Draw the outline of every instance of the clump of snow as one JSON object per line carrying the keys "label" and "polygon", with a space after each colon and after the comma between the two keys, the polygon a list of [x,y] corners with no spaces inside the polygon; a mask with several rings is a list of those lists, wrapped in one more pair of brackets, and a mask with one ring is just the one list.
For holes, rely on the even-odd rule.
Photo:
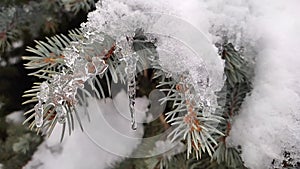
{"label": "clump of snow", "polygon": [[8,62],[12,65],[17,63],[21,60],[19,56],[15,56],[13,57],[9,57],[9,58]]}
{"label": "clump of snow", "polygon": [[5,67],[7,64],[7,63],[5,60],[1,60],[1,57],[0,60],[0,65],[1,67]]}
{"label": "clump of snow", "polygon": [[25,43],[21,40],[13,42],[12,43],[12,47],[14,48],[18,48],[23,46],[24,44]]}
{"label": "clump of snow", "polygon": [[5,119],[7,123],[19,124],[23,124],[22,123],[25,119],[24,114],[23,116],[24,112],[25,111],[17,111],[13,112],[8,115],[7,115]]}
{"label": "clump of snow", "polygon": [[[57,124],[51,136],[43,142],[33,156],[33,158],[23,169],[54,169],[58,168],[69,169],[84,169],[82,168],[95,169],[104,168],[117,161],[122,159],[123,155],[130,155],[135,148],[140,143],[140,139],[132,139],[128,142],[125,138],[142,138],[143,134],[143,125],[139,124],[137,131],[130,130],[130,121],[119,114],[118,110],[114,107],[113,100],[109,98],[103,100],[89,99],[89,106],[88,110],[91,118],[91,122],[88,122],[86,115],[81,118],[83,120],[85,132],[81,131],[78,125],[76,125],[75,130],[71,136],[66,136],[62,143],[59,143],[61,132],[61,126]],[[115,101],[125,103],[127,98],[126,92],[122,91],[114,98]],[[142,105],[139,107],[148,107],[143,105],[149,102],[146,98],[137,98],[137,104]],[[138,109],[136,114],[144,114],[144,116],[140,115],[139,118],[145,118],[146,109]]]}
{"label": "clump of snow", "polygon": [[292,153],[295,161],[300,160],[300,70],[299,72],[300,58],[299,56],[300,50],[299,46],[300,42],[300,22],[298,18],[300,15],[299,9],[300,1],[292,0],[287,2],[263,0],[261,1],[255,1],[251,2],[253,11],[256,15],[254,32],[261,35],[259,43],[257,62],[255,69],[254,88],[251,96],[247,98],[240,114],[235,121],[231,133],[231,139],[234,144],[242,146],[242,157],[249,168],[266,168],[271,165],[272,159],[283,160],[282,154],[284,150]]}
{"label": "clump of snow", "polygon": [[213,42],[218,42],[223,35],[238,48],[244,46],[246,50],[253,50],[257,53],[249,53],[245,56],[247,60],[252,60],[254,55],[258,53],[256,60],[254,87],[253,93],[247,100],[240,115],[235,122],[231,133],[232,137],[230,138],[234,144],[242,146],[242,156],[246,166],[254,169],[267,168],[271,163],[273,158],[281,160],[283,151],[288,151],[293,152],[293,158],[299,161],[300,153],[300,113],[300,89],[299,85],[300,79],[300,74],[299,67],[300,63],[299,54],[300,50],[299,46],[300,42],[300,21],[297,19],[300,15],[299,8],[300,2],[296,0],[289,1],[289,2],[277,0],[278,1],[264,0],[260,1],[234,0],[216,0],[212,1],[198,0],[191,0],[189,1],[172,1],[168,3],[176,9],[185,19],[193,24],[199,29]]}
{"label": "clump of snow", "polygon": [[166,140],[160,140],[156,142],[155,141],[155,146],[153,150],[152,151],[153,154],[160,154],[162,152],[166,152],[163,155],[164,158],[170,160],[172,156],[176,155],[177,154],[181,153],[186,150],[186,148],[184,144],[180,142],[170,142],[172,141],[168,139]]}
{"label": "clump of snow", "polygon": [[[157,2],[153,1],[146,2],[139,0],[105,0],[96,4],[97,9],[88,15],[88,22],[82,24],[83,31],[88,33],[93,32],[104,32],[118,41],[126,36],[132,37],[136,29],[143,28],[146,34],[157,39],[159,43],[156,43],[157,49],[162,67],[171,74],[176,75],[188,72],[191,85],[198,91],[204,91],[199,95],[203,96],[210,95],[206,98],[212,101],[216,100],[213,93],[221,89],[224,81],[223,76],[224,62],[217,54],[217,50],[213,46],[213,42],[206,37],[209,31],[207,29],[202,32],[202,23],[189,22],[194,20],[188,20],[185,12],[197,1],[192,1],[186,4],[181,2],[179,3],[186,7],[182,9],[176,6],[172,6],[177,2],[170,1],[166,3],[162,1]],[[204,85],[207,81],[209,83]]]}

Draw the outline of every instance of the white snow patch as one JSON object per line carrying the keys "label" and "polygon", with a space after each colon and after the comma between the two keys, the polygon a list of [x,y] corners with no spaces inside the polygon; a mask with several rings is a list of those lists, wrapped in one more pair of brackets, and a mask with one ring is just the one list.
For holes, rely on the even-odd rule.
{"label": "white snow patch", "polygon": [[9,57],[9,58],[8,62],[12,65],[17,63],[21,60],[19,56],[15,56],[13,57]]}
{"label": "white snow patch", "polygon": [[[59,141],[61,133],[61,125],[56,126],[50,138],[46,139],[38,148],[34,155],[32,160],[23,168],[26,169],[55,169],[59,168],[68,169],[81,169],[85,168],[92,169],[103,169],[113,163],[123,158],[115,154],[125,154],[130,155],[134,148],[139,144],[139,140],[135,141],[125,141],[120,134],[135,138],[141,138],[143,135],[143,125],[139,124],[137,132],[130,129],[130,121],[124,118],[120,114],[115,108],[111,99],[107,98],[105,101],[101,100],[89,99],[90,106],[89,107],[89,111],[91,118],[91,122],[87,122],[86,116],[82,117],[86,134],[81,131],[78,125],[76,125],[75,130],[71,136],[66,136],[60,145]],[[141,105],[137,111],[138,114],[145,114],[138,116],[140,121],[145,118],[146,109],[143,109],[148,106],[149,101],[145,98],[137,98],[137,105]],[[121,104],[126,104],[127,97],[126,92],[122,91],[113,99]],[[94,144],[89,137],[87,137],[86,132],[95,142]],[[122,131],[119,133],[115,132],[117,130]],[[102,142],[96,142],[101,139]]]}
{"label": "white snow patch", "polygon": [[7,64],[7,62],[3,60],[1,61],[0,59],[0,65],[1,67],[5,67]]}
{"label": "white snow patch", "polygon": [[18,48],[23,46],[24,44],[25,43],[21,40],[17,41],[16,41],[12,43],[12,47],[14,48]]}
{"label": "white snow patch", "polygon": [[6,119],[5,119],[7,123],[22,124],[22,123],[25,119],[24,114],[23,116],[24,112],[25,111],[16,111],[14,112],[13,112],[6,116]]}
{"label": "white snow patch", "polygon": [[253,9],[257,15],[255,22],[256,32],[261,35],[259,54],[257,58],[256,73],[254,81],[254,88],[251,96],[247,98],[241,113],[236,119],[231,132],[231,139],[234,144],[242,146],[242,156],[247,166],[254,169],[267,168],[271,163],[273,158],[281,160],[283,151],[289,151],[296,154],[292,158],[299,161],[300,157],[300,74],[299,66],[300,64],[300,50],[299,46],[300,42],[300,22],[299,18],[300,14],[299,8],[300,2],[295,0],[288,1],[277,1],[263,0],[261,1],[252,1]]}
{"label": "white snow patch", "polygon": [[179,142],[181,143],[170,142],[172,141],[168,139],[163,141],[161,140],[157,141],[153,150],[152,149],[153,154],[160,154],[162,152],[166,152],[163,155],[163,157],[170,160],[174,155],[181,153],[186,150],[186,146],[183,143]]}

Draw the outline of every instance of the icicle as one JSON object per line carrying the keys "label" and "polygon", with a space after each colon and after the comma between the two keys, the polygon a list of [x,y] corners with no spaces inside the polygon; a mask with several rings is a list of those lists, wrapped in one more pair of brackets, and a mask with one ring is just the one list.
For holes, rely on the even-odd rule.
{"label": "icicle", "polygon": [[121,60],[125,61],[126,65],[125,70],[127,81],[127,90],[129,98],[129,105],[131,121],[131,128],[134,130],[138,129],[137,128],[137,124],[135,118],[135,111],[134,106],[135,108],[136,86],[135,76],[136,70],[136,65],[138,60],[138,56],[132,49],[133,39],[127,36],[117,40],[117,41],[116,47],[117,45],[116,53],[118,53],[120,60]]}
{"label": "icicle", "polygon": [[34,106],[35,112],[35,123],[38,128],[42,126],[43,124],[43,118],[44,110],[43,106],[41,102],[39,102]]}
{"label": "icicle", "polygon": [[138,129],[137,128],[137,126],[135,118],[135,111],[134,106],[135,106],[136,88],[136,83],[135,78],[137,59],[138,61],[138,55],[135,54],[137,53],[133,53],[132,56],[128,56],[125,58],[126,66],[125,70],[127,77],[127,90],[129,98],[129,104],[131,120],[131,128],[134,130]]}

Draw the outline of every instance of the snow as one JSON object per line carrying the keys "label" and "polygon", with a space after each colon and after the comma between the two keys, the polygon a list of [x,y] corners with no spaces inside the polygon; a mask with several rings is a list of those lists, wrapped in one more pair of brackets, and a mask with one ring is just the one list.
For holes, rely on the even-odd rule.
{"label": "snow", "polygon": [[13,42],[12,43],[12,47],[14,48],[18,48],[23,46],[24,44],[25,43],[21,40]]}
{"label": "snow", "polygon": [[[120,160],[125,156],[129,156],[139,143],[140,143],[141,139],[126,139],[129,138],[141,138],[143,135],[143,125],[139,123],[137,131],[130,130],[130,121],[122,116],[114,106],[114,102],[121,102],[121,110],[127,112],[129,115],[129,109],[127,104],[123,104],[128,100],[126,93],[122,90],[112,100],[108,98],[105,100],[98,100],[89,98],[90,105],[88,109],[92,120],[88,123],[86,116],[82,116],[85,132],[81,132],[78,124],[71,136],[66,136],[61,144],[59,142],[61,131],[61,126],[58,124],[51,136],[43,142],[33,156],[33,159],[22,169],[54,169],[58,168],[69,169],[80,169],[84,168],[93,169],[102,169],[109,166],[114,162]],[[136,111],[138,115],[137,118],[141,121],[146,117],[145,113],[149,102],[146,98],[137,98],[137,104],[139,107]]]}
{"label": "snow", "polygon": [[299,7],[299,1],[291,1],[287,2],[279,1],[274,2],[264,0],[255,5],[253,8],[258,14],[256,21],[256,30],[261,36],[260,42],[261,46],[258,52],[257,63],[255,69],[254,89],[252,95],[248,97],[244,105],[240,116],[235,121],[231,133],[233,143],[241,145],[243,151],[242,156],[245,161],[246,165],[252,168],[267,168],[270,164],[273,158],[281,160],[283,151],[289,151],[296,154],[292,158],[299,161],[300,157],[300,89],[299,85],[300,79],[300,72],[299,68],[300,62],[299,54],[300,50],[299,46],[300,42],[300,22],[296,18],[300,16]]}
{"label": "snow", "polygon": [[[228,143],[242,146],[242,157],[246,166],[253,169],[268,168],[273,158],[280,159],[283,150],[295,152],[294,158],[299,159],[300,153],[300,128],[300,89],[299,85],[300,79],[299,65],[300,65],[299,49],[300,39],[300,10],[300,1],[296,0],[285,1],[281,0],[213,0],[209,1],[205,0],[157,0],[153,1],[133,0],[103,0],[104,10],[98,10],[89,14],[88,22],[81,25],[88,33],[97,30],[102,30],[114,37],[132,33],[136,27],[142,25],[149,26],[154,25],[150,31],[157,30],[161,24],[155,25],[157,19],[157,15],[148,16],[144,12],[153,12],[164,13],[177,16],[183,19],[189,25],[183,28],[190,28],[192,24],[201,34],[202,40],[197,43],[193,40],[176,44],[170,52],[161,46],[162,51],[168,52],[179,58],[173,60],[178,66],[185,66],[188,70],[198,64],[206,63],[207,68],[216,80],[216,90],[221,80],[220,73],[221,66],[220,58],[206,62],[212,55],[200,55],[202,58],[196,58],[190,53],[191,64],[179,57],[185,52],[178,51],[176,47],[184,44],[198,52],[202,49],[209,49],[204,45],[212,44],[221,40],[222,35],[226,35],[230,41],[238,48],[244,46],[247,54],[245,58],[250,61],[256,59],[254,83],[252,95],[248,97],[243,105],[240,115],[236,117]],[[50,143],[51,139],[45,142],[34,156],[34,160],[27,166],[37,164],[40,159],[44,164],[38,168],[100,168],[117,159],[117,157],[95,147],[84,134],[76,130],[71,137],[66,138],[63,144],[62,154],[53,155],[45,146]],[[138,141],[124,144],[110,129],[105,123],[93,124],[88,132],[98,143],[105,138],[106,146],[115,152],[120,149],[121,155],[126,155],[136,146]],[[125,122],[113,131],[121,131],[127,134],[133,134]],[[106,107],[101,101],[102,112],[115,112],[108,98]],[[169,34],[183,40],[189,39],[190,35],[185,37],[180,32],[177,37],[172,30]],[[172,25],[176,31],[184,24],[174,25],[164,22],[168,26]],[[105,115],[109,122],[115,122],[114,116]],[[164,58],[166,68],[169,64],[170,59]],[[58,127],[52,138],[58,138]],[[125,14],[129,16],[123,20],[119,19]],[[216,48],[208,50],[216,53]],[[115,105],[123,106],[122,101]],[[166,33],[163,26],[161,32]],[[134,134],[143,135],[139,131]],[[124,149],[118,145],[126,145]],[[107,134],[107,136],[100,138],[103,134]],[[114,128],[118,123],[113,123]],[[109,26],[105,27],[105,21]],[[108,13],[115,10],[115,13]],[[199,49],[194,47],[198,45]]]}
{"label": "snow", "polygon": [[[295,161],[299,161],[300,155],[300,89],[299,85],[300,79],[300,59],[299,55],[300,51],[300,22],[299,18],[300,14],[299,8],[300,2],[296,0],[287,1],[275,0],[250,1],[244,0],[221,0],[207,1],[203,0],[175,1],[173,0],[166,3],[178,12],[177,14],[184,18],[203,32],[212,43],[220,40],[220,35],[225,34],[232,43],[238,48],[244,45],[247,55],[244,57],[249,61],[256,60],[254,84],[253,94],[247,99],[244,105],[240,116],[236,119],[231,132],[231,144],[242,146],[242,156],[246,166],[253,169],[268,168],[271,163],[273,158],[281,160],[283,151],[290,151]],[[253,55],[257,55],[255,59]]]}
{"label": "snow", "polygon": [[[83,30],[89,34],[95,30],[104,32],[117,40],[117,44],[126,36],[133,36],[135,29],[143,28],[146,34],[157,39],[157,51],[159,55],[161,67],[174,76],[188,72],[187,78],[193,86],[199,93],[201,99],[211,98],[212,105],[216,105],[216,96],[212,93],[221,89],[224,81],[223,76],[223,72],[224,64],[222,59],[218,57],[216,48],[213,47],[212,43],[207,36],[209,31],[200,29],[203,23],[196,23],[189,16],[190,20],[186,19],[184,11],[192,7],[193,3],[187,3],[179,2],[185,7],[184,10],[172,5],[177,4],[172,1],[166,3],[162,1],[152,1],[146,2],[139,0],[107,0],[96,5],[98,9],[88,14],[88,22],[82,24]],[[209,78],[209,85],[204,84]]]}
{"label": "snow", "polygon": [[22,123],[25,119],[24,114],[23,116],[24,112],[25,111],[15,111],[13,112],[8,115],[7,115],[5,119],[7,123],[19,124],[23,124]]}
{"label": "snow", "polygon": [[186,148],[184,144],[180,142],[181,143],[170,142],[172,141],[168,139],[163,141],[161,140],[156,142],[155,145],[154,149],[152,150],[153,152],[153,154],[160,154],[162,152],[167,152],[163,154],[163,156],[166,160],[168,158],[170,160],[172,156],[176,155],[177,154],[181,153],[186,150]]}

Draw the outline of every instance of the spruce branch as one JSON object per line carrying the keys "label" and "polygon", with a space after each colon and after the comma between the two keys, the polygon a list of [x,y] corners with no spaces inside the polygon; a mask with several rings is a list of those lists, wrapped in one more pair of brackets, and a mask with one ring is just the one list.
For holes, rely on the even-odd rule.
{"label": "spruce branch", "polygon": [[[234,147],[230,147],[226,146],[226,138],[230,133],[232,121],[235,115],[237,115],[243,102],[245,97],[251,92],[251,81],[252,73],[246,61],[242,57],[239,52],[235,50],[233,45],[229,43],[224,43],[220,49],[220,55],[225,61],[225,66],[224,71],[227,78],[223,88],[218,94],[218,102],[220,107],[217,110],[216,115],[218,122],[215,128],[221,133],[212,133],[211,135],[216,142],[213,142],[213,147],[211,148],[212,154],[210,154],[208,150],[204,152],[200,160],[186,157],[184,153],[173,156],[171,161],[167,161],[163,158],[156,158],[148,160],[149,166],[155,166],[159,168],[166,168],[171,169],[180,166],[183,168],[222,168],[226,169],[233,168],[244,168],[242,159],[240,156],[240,152]],[[166,87],[162,91],[166,92],[166,97],[161,100],[163,103],[168,101],[173,103],[173,110],[166,113],[166,118],[169,122],[176,121],[172,123],[182,125],[185,117],[181,116],[189,111],[185,108],[186,100],[181,98],[178,91],[182,90],[182,84],[180,85],[171,78],[165,78],[166,75],[157,63],[154,67],[157,69],[155,78],[159,78],[162,80],[157,87]],[[172,134],[176,132],[179,137],[182,133],[186,133],[183,127],[174,130]],[[200,127],[196,125],[202,124],[197,122],[192,126],[193,132]],[[195,142],[193,136],[184,140],[192,140],[191,143]],[[190,147],[197,150],[198,149],[193,143]],[[189,120],[193,121],[191,116],[187,116]],[[187,107],[191,110],[192,107]],[[197,155],[196,153],[197,158],[201,152]]]}
{"label": "spruce branch", "polygon": [[[32,57],[23,57],[29,61],[25,66],[30,69],[39,69],[31,74],[41,78],[45,81],[38,83],[23,96],[33,98],[25,103],[37,102],[36,107],[25,113],[29,116],[25,122],[30,122],[29,127],[49,136],[57,123],[62,123],[62,132],[61,141],[66,133],[71,133],[74,128],[75,117],[83,130],[80,113],[77,109],[79,104],[84,107],[84,112],[88,117],[87,100],[94,95],[98,98],[104,98],[111,95],[110,84],[120,82],[125,83],[131,70],[131,82],[135,85],[135,71],[143,71],[148,63],[155,71],[154,78],[159,79],[160,83],[156,86],[167,95],[161,101],[162,103],[171,102],[173,109],[165,113],[165,121],[175,128],[169,135],[170,141],[184,141],[187,150],[185,159],[189,159],[192,153],[196,159],[204,158],[190,165],[196,166],[200,163],[209,167],[224,163],[231,167],[242,163],[238,153],[234,148],[227,148],[224,141],[230,130],[231,120],[238,111],[243,99],[249,91],[244,85],[249,85],[247,73],[243,68],[244,62],[240,55],[236,52],[231,44],[223,45],[222,57],[225,61],[226,86],[222,89],[225,94],[225,105],[219,109],[225,111],[215,112],[215,105],[211,106],[210,100],[214,100],[215,93],[209,87],[209,77],[200,83],[206,92],[203,97],[197,95],[197,90],[188,72],[174,73],[164,69],[160,64],[159,57],[156,51],[155,40],[148,39],[143,33],[142,29],[136,29],[134,37],[126,36],[116,40],[99,31],[71,31],[70,36],[59,35],[49,38],[47,42],[37,41],[37,47],[27,49],[36,55]],[[164,167],[169,163],[162,157],[158,163],[160,167]],[[136,60],[138,55],[138,62],[129,66],[128,57]],[[208,163],[210,157],[215,160]],[[85,87],[90,86],[90,91]],[[226,157],[229,151],[230,157]]]}
{"label": "spruce branch", "polygon": [[241,106],[246,96],[251,92],[252,88],[251,80],[252,76],[252,68],[250,68],[248,64],[241,55],[234,47],[231,43],[225,43],[221,45],[218,45],[221,57],[225,60],[225,67],[224,71],[227,78],[225,84],[223,88],[219,93],[219,103],[223,102],[222,108],[217,111],[226,119],[222,121],[218,127],[226,135],[219,139],[220,143],[216,149],[212,159],[216,160],[220,164],[224,164],[229,167],[236,168],[243,168],[243,162],[240,156],[240,152],[233,147],[228,147],[226,144],[226,139],[228,135],[229,137],[234,116],[238,114]]}
{"label": "spruce branch", "polygon": [[[164,86],[164,88],[160,90],[166,93],[166,97],[161,99],[162,103],[167,102],[173,102],[173,110],[165,113],[166,115],[166,121],[176,128],[171,132],[169,136],[172,141],[184,139],[187,144],[187,157],[189,158],[190,154],[194,152],[197,158],[201,158],[202,153],[208,153],[211,157],[214,151],[214,147],[218,144],[216,140],[218,135],[225,135],[215,127],[224,119],[220,115],[214,114],[206,115],[204,111],[206,106],[194,96],[195,91],[194,86],[190,84],[186,77],[182,75],[175,75],[171,78],[166,79],[166,72],[162,72],[162,67],[156,73],[156,78],[161,77],[162,81],[160,83],[157,87],[161,87]],[[154,67],[158,68],[159,64]]]}
{"label": "spruce branch", "polygon": [[[61,141],[67,128],[70,134],[74,129],[74,119],[76,118],[82,130],[84,129],[77,109],[77,105],[83,106],[87,116],[87,98],[92,97],[93,90],[98,98],[103,98],[107,97],[103,90],[110,91],[110,77],[116,82],[119,80],[119,73],[115,70],[119,64],[114,54],[114,45],[112,40],[108,36],[103,42],[96,40],[92,40],[88,37],[84,37],[80,30],[71,30],[68,36],[62,35],[57,35],[51,38],[47,38],[47,42],[40,41],[36,41],[37,44],[35,48],[30,47],[26,49],[36,55],[23,57],[24,60],[30,61],[25,64],[26,68],[31,69],[39,69],[29,75],[36,76],[46,81],[41,83],[37,83],[29,90],[24,93],[24,97],[31,97],[25,104],[37,102],[36,106],[25,113],[28,117],[23,123],[29,122],[29,128],[34,129],[39,133],[45,134],[49,136],[57,123],[63,124]],[[90,91],[83,87],[90,84],[92,91]],[[108,85],[104,88],[102,81],[104,81]],[[86,70],[84,74],[82,70]],[[75,61],[77,65],[75,66]]]}

